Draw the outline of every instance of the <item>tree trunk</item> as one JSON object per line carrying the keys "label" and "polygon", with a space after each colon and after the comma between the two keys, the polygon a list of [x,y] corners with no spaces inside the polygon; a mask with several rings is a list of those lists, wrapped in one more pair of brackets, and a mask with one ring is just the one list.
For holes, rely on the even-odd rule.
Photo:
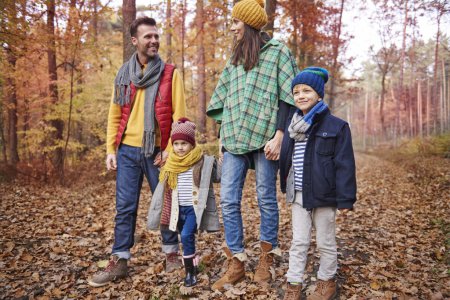
{"label": "tree trunk", "polygon": [[437,98],[438,92],[438,80],[437,82],[438,68],[439,50],[440,36],[441,32],[440,31],[440,27],[441,19],[442,15],[440,7],[437,10],[438,15],[437,18],[437,27],[436,38],[434,56],[433,79],[433,89],[431,103],[430,103],[432,108],[433,107],[431,114],[432,119],[436,122],[436,120],[438,116],[438,104],[439,102]]}
{"label": "tree trunk", "polygon": [[91,19],[90,28],[90,36],[93,43],[95,45],[97,41],[98,31],[98,0],[91,0],[91,5],[93,10],[93,14]]}
{"label": "tree trunk", "polygon": [[381,127],[384,138],[386,137],[385,119],[384,114],[384,109],[385,91],[385,82],[386,74],[382,74],[382,78],[381,85],[382,86],[380,102],[380,112],[379,110],[380,117]]}
{"label": "tree trunk", "polygon": [[418,127],[419,135],[422,139],[423,135],[423,119],[422,102],[423,104],[422,95],[421,82],[420,79],[417,83],[417,105],[418,123]]}
{"label": "tree trunk", "polygon": [[198,61],[197,66],[198,84],[198,88],[197,92],[198,96],[198,103],[197,110],[198,108],[197,119],[197,129],[200,134],[200,138],[199,143],[205,143],[206,127],[206,98],[205,83],[206,85],[205,76],[205,59],[204,36],[204,13],[203,0],[197,0],[196,11],[196,26],[198,31],[197,38],[197,53]]}
{"label": "tree trunk", "polygon": [[342,26],[342,18],[345,0],[341,0],[337,24],[335,30],[335,35],[332,41],[332,50],[333,62],[331,72],[330,93],[329,92],[328,103],[331,111],[335,105],[334,101],[336,97],[335,93],[336,85],[336,78],[338,78],[338,65],[339,47],[341,42],[340,38]]}
{"label": "tree trunk", "polygon": [[264,27],[264,31],[265,31],[272,37],[273,37],[274,29],[274,23],[276,14],[277,0],[266,0],[266,4],[265,9],[268,16],[268,22],[266,26]]}
{"label": "tree trunk", "polygon": [[[400,84],[400,101],[405,104],[405,108],[408,112],[407,108],[405,96],[404,85],[404,70],[406,46],[406,32],[408,21],[408,0],[404,0],[404,17],[403,28],[402,41],[401,58],[400,75],[399,82],[400,80],[399,86]],[[396,104],[396,121],[397,125],[400,125],[400,106],[398,102]]]}
{"label": "tree trunk", "polygon": [[369,94],[367,90],[366,92],[364,106],[364,115],[363,140],[363,149],[365,152],[366,148],[366,142],[368,126],[368,104]]}
{"label": "tree trunk", "polygon": [[122,32],[123,34],[123,62],[127,62],[135,51],[135,47],[132,45],[131,40],[130,30],[129,29],[131,24],[136,18],[136,0],[123,0],[122,8],[123,24]]}
{"label": "tree trunk", "polygon": [[[55,0],[47,0],[47,6],[48,10],[47,15],[47,29],[49,37],[48,44],[48,64],[49,86],[49,92],[52,108],[56,106],[58,102],[58,93],[56,55],[56,38],[54,30],[55,14]],[[49,122],[55,129],[53,136],[53,142],[55,146],[53,161],[53,165],[60,182],[62,184],[64,180],[63,153],[61,145],[63,134],[64,122],[60,119],[57,118]]]}
{"label": "tree trunk", "polygon": [[166,62],[170,63],[173,61],[172,56],[172,42],[171,44],[172,39],[172,35],[171,16],[171,0],[167,0],[166,15],[166,48],[167,53]]}
{"label": "tree trunk", "polygon": [[[18,117],[17,106],[16,83],[14,77],[10,75],[6,79],[6,97],[8,120],[8,147],[9,165],[15,168],[19,161],[18,148],[18,138],[17,131]],[[10,74],[14,74],[16,66],[16,57],[10,48],[7,51],[7,59],[9,66],[10,70]]]}
{"label": "tree trunk", "polygon": [[182,13],[181,32],[181,69],[183,80],[185,79],[185,42],[186,30],[185,26],[186,18],[186,4],[187,6],[186,0],[183,0],[182,5]]}

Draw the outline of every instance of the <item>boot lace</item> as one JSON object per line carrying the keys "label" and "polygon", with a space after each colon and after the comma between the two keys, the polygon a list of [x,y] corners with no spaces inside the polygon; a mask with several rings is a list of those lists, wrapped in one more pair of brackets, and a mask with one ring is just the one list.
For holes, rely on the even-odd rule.
{"label": "boot lace", "polygon": [[106,273],[110,273],[112,270],[116,265],[118,261],[118,258],[117,260],[113,257],[111,257],[109,261],[107,266],[106,267],[103,272]]}
{"label": "boot lace", "polygon": [[320,282],[319,280],[316,288],[316,292],[321,295],[324,295],[327,288],[327,282],[320,280]]}

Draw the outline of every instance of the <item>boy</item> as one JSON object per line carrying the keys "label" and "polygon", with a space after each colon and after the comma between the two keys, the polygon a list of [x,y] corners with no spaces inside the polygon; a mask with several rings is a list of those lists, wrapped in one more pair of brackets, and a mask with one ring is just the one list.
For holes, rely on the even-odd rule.
{"label": "boy", "polygon": [[312,225],[316,230],[317,247],[320,253],[320,265],[318,273],[318,282],[314,293],[307,298],[308,300],[331,299],[336,296],[337,288],[334,279],[337,269],[337,249],[335,237],[335,220],[336,208],[344,213],[353,208],[356,197],[355,163],[349,126],[346,122],[332,115],[323,100],[324,94],[324,86],[328,79],[328,73],[326,69],[315,67],[307,67],[294,78],[291,87],[297,109],[290,114],[282,145],[280,157],[280,180],[282,193],[286,193],[287,202],[292,204],[292,225],[293,237],[289,255],[289,268],[287,274],[287,282],[284,300],[300,300],[304,273],[307,260],[307,254],[310,243]]}
{"label": "boy", "polygon": [[173,145],[167,160],[160,173],[159,183],[153,196],[149,210],[147,226],[149,230],[157,230],[159,226],[180,233],[183,250],[183,259],[186,275],[183,284],[188,287],[196,285],[197,281],[197,272],[198,259],[195,246],[195,234],[197,230],[218,231],[220,228],[212,182],[220,182],[220,165],[216,163],[214,157],[203,155],[202,151],[195,143],[195,125],[186,118],[182,118],[172,125],[171,140]]}

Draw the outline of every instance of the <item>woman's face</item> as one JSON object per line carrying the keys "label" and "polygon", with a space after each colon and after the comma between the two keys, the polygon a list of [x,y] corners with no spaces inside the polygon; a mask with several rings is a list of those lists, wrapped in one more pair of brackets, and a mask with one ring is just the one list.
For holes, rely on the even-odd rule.
{"label": "woman's face", "polygon": [[243,38],[244,32],[244,23],[238,19],[234,18],[233,17],[231,29],[237,41],[239,41]]}

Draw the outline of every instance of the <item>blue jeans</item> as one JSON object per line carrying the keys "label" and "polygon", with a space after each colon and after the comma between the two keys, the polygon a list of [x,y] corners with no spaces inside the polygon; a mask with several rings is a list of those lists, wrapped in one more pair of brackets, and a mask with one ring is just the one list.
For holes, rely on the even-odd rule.
{"label": "blue jeans", "polygon": [[[112,253],[122,258],[131,259],[130,249],[134,246],[134,237],[136,225],[136,220],[140,194],[144,175],[145,175],[153,193],[158,183],[159,172],[158,167],[153,165],[156,155],[161,151],[157,147],[153,156],[145,158],[141,151],[141,147],[134,147],[123,144],[121,144],[117,154],[116,200],[116,212],[114,234],[114,243]],[[163,249],[165,253],[178,252],[178,234],[168,230],[161,230]]]}
{"label": "blue jeans", "polygon": [[276,179],[278,167],[278,161],[267,160],[263,151],[256,151],[241,155],[237,155],[227,152],[224,153],[221,182],[221,203],[225,234],[226,244],[233,254],[244,252],[243,237],[243,229],[241,209],[242,192],[246,175],[250,165],[253,162],[256,174],[256,190],[261,219],[260,226],[260,240],[271,243],[273,248],[277,248],[279,215],[276,194]]}
{"label": "blue jeans", "polygon": [[195,243],[195,235],[197,228],[195,211],[193,206],[179,206],[179,218],[177,226],[180,233],[183,250],[183,256],[185,257],[192,256],[196,252]]}

